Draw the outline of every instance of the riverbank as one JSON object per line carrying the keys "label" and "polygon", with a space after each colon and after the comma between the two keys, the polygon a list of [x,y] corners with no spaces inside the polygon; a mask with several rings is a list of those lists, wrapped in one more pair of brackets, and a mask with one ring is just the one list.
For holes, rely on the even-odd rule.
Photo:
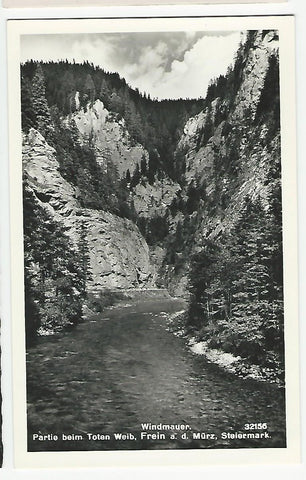
{"label": "riverbank", "polygon": [[64,330],[71,329],[79,323],[86,320],[87,318],[91,319],[100,314],[107,308],[113,308],[120,304],[122,306],[128,306],[128,300],[141,301],[155,299],[170,299],[171,297],[166,289],[152,288],[139,288],[121,289],[116,289],[90,290],[82,306],[82,313],[78,322],[74,323],[68,322],[61,324],[45,324],[40,326],[37,331],[37,336],[42,337],[55,335]]}
{"label": "riverbank", "polygon": [[258,381],[267,382],[272,384],[276,384],[282,388],[284,385],[284,372],[280,369],[276,369],[250,363],[247,359],[240,356],[236,356],[221,349],[211,348],[210,349],[208,341],[204,341],[196,335],[189,334],[186,330],[185,325],[185,309],[167,316],[167,330],[171,332],[176,336],[184,338],[187,345],[194,354],[199,355],[203,355],[208,361],[217,365],[222,369],[226,371],[234,374],[240,378],[246,379],[250,378]]}
{"label": "riverbank", "polygon": [[129,300],[135,302],[158,299],[172,299],[166,289],[162,289],[152,288],[148,289],[134,288],[130,289],[108,289],[97,291],[91,291],[88,295],[86,303],[83,306],[83,319],[92,317],[102,313],[107,308],[114,308],[117,306],[130,306]]}

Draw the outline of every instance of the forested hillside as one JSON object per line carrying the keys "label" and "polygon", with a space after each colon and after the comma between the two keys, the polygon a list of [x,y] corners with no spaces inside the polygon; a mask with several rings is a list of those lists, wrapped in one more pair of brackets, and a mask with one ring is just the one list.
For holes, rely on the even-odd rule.
{"label": "forested hillside", "polygon": [[164,287],[172,294],[188,298],[189,309],[185,316],[186,330],[215,347],[240,355],[251,362],[276,368],[283,366],[283,305],[280,136],[278,38],[275,31],[250,31],[240,46],[234,63],[225,75],[211,81],[206,98],[157,101],[130,88],[118,74],[108,73],[90,64],[50,63],[29,62],[21,66],[22,123],[24,146],[24,207],[26,317],[29,339],[38,333],[49,332],[79,322],[89,292],[116,289]]}
{"label": "forested hillside", "polygon": [[[179,142],[178,152],[184,152],[186,174],[185,201],[174,199],[171,208],[171,217],[176,224],[176,230],[168,239],[165,272],[177,271],[180,279],[186,275],[187,290],[191,293],[187,321],[188,327],[211,345],[249,358],[256,363],[278,364],[283,362],[283,302],[281,174],[280,149],[279,84],[279,71],[277,50],[273,47],[265,58],[249,45],[259,44],[258,34],[253,32],[238,53],[234,69],[225,77],[220,77],[209,89],[207,106],[196,118],[189,121],[189,129]],[[262,37],[267,46],[272,46],[277,39],[275,32],[263,32]],[[253,67],[253,77],[246,74]]]}
{"label": "forested hillside", "polygon": [[[175,146],[182,132],[183,127],[187,119],[201,110],[204,100],[165,100],[161,101],[153,100],[148,96],[130,88],[124,80],[118,74],[105,72],[101,69],[88,63],[82,64],[71,64],[67,62],[49,63],[39,65],[35,62],[29,62],[22,67],[23,128],[27,130],[30,126],[38,126],[41,133],[46,133],[48,140],[52,138],[51,131],[48,138],[49,115],[55,124],[61,115],[68,115],[80,109],[88,110],[98,99],[102,101],[106,109],[119,119],[124,119],[125,125],[134,142],[142,144],[149,153],[148,170],[149,180],[153,181],[156,172],[167,173],[173,178],[178,178],[173,159]],[[45,98],[39,107],[39,95],[44,90]],[[45,117],[46,130],[43,126],[40,116]],[[46,105],[52,109],[47,113]]]}

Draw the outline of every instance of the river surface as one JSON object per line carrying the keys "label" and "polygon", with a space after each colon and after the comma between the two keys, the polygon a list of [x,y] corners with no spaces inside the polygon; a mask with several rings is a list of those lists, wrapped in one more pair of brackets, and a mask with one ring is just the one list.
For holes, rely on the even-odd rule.
{"label": "river surface", "polygon": [[[173,299],[148,299],[144,301],[128,300],[129,304],[121,304],[108,309],[93,319],[85,321],[72,330],[48,337],[40,337],[27,354],[28,426],[28,450],[33,451],[197,448],[230,448],[285,447],[285,409],[284,390],[275,386],[252,380],[244,380],[222,370],[189,350],[184,340],[167,331],[167,315],[182,309],[182,301]],[[169,430],[144,430],[142,423],[173,425]],[[224,435],[240,433],[256,433],[255,438],[224,438]],[[255,430],[249,430],[245,424],[267,423],[267,430],[255,424]],[[128,433],[127,439],[115,440],[114,433]],[[155,438],[147,436],[155,432]],[[148,433],[141,438],[142,431]],[[175,425],[182,425],[177,431]]]}

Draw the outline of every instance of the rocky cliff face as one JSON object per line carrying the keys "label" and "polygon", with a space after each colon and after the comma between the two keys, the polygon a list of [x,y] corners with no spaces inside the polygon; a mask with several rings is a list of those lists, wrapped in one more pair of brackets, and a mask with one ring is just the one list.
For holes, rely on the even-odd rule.
{"label": "rocky cliff face", "polygon": [[[189,226],[189,234],[192,244],[182,266],[180,248],[177,252],[181,268],[164,264],[163,274],[167,279],[168,287],[175,293],[181,294],[186,291],[189,260],[192,254],[200,250],[205,239],[217,239],[224,232],[229,232],[238,220],[247,200],[253,202],[259,199],[267,209],[275,185],[269,179],[272,169],[279,168],[280,150],[280,136],[276,118],[270,119],[267,105],[264,106],[265,114],[260,118],[260,111],[265,93],[278,78],[271,79],[271,64],[278,61],[277,36],[275,32],[256,32],[251,45],[240,48],[240,71],[238,79],[231,80],[228,74],[227,83],[199,114],[189,119],[185,125],[183,133],[178,143],[176,153],[183,157],[186,165],[186,171],[184,177],[185,185],[179,194],[186,197],[191,186],[198,195],[196,211],[184,217]],[[181,221],[181,217],[177,215],[171,220],[176,224]],[[230,96],[225,94],[232,89]]]}
{"label": "rocky cliff face", "polygon": [[110,213],[91,209],[82,208],[78,202],[75,188],[62,177],[59,172],[59,164],[55,156],[55,150],[49,146],[40,133],[33,129],[24,137],[23,146],[23,161],[24,175],[28,186],[34,194],[37,202],[52,215],[55,220],[66,227],[67,233],[74,243],[78,243],[80,222],[83,222],[87,232],[87,240],[90,257],[90,267],[92,274],[92,279],[88,285],[89,289],[114,288],[149,287],[154,285],[154,269],[150,263],[148,246],[134,223],[127,219],[120,218]]}
{"label": "rocky cliff face", "polygon": [[[107,170],[108,161],[115,165],[120,178],[124,178],[128,170],[132,176],[136,168],[141,169],[141,163],[144,159],[148,165],[149,154],[143,146],[132,139],[126,127],[124,119],[118,119],[114,113],[108,111],[100,100],[96,100],[93,104],[78,110],[65,119],[66,126],[72,122],[76,125],[81,143],[93,145],[96,156],[97,162]],[[153,184],[142,180],[132,189],[131,196],[135,209],[138,215],[146,218],[156,216],[165,215],[167,209],[180,188],[179,184],[173,181],[167,175],[161,180],[156,178]]]}
{"label": "rocky cliff face", "polygon": [[[181,186],[176,193],[177,200],[182,199],[187,202],[191,189],[197,197],[196,208],[179,210],[173,214],[168,211],[170,220],[170,231],[174,232],[179,223],[184,226],[173,235],[175,258],[170,264],[166,253],[162,262],[159,256],[160,276],[173,294],[184,295],[188,290],[189,261],[193,254],[202,250],[204,240],[217,240],[236,225],[248,201],[254,204],[258,200],[267,210],[278,188],[278,178],[280,166],[280,140],[278,102],[278,38],[276,32],[253,32],[252,41],[243,45],[237,55],[237,70],[233,69],[223,81],[223,85],[206,104],[205,108],[198,114],[187,121],[176,148],[176,157],[185,163],[185,172],[182,178]],[[182,242],[182,229],[184,230]]]}
{"label": "rocky cliff face", "polygon": [[[276,34],[271,32],[264,36],[259,32],[250,48],[244,53],[243,64],[238,90],[235,96],[234,100],[217,98],[204,110],[196,116],[189,119],[184,128],[184,132],[178,144],[178,150],[185,151],[186,167],[186,173],[185,177],[188,183],[195,179],[206,182],[208,196],[215,190],[215,182],[218,176],[215,166],[215,160],[217,156],[224,161],[229,157],[229,146],[230,140],[236,140],[237,158],[241,167],[248,173],[257,164],[259,173],[262,166],[257,163],[265,154],[265,147],[262,149],[267,133],[267,126],[263,128],[253,144],[254,129],[254,121],[269,67],[269,60],[272,55],[277,55],[277,47]],[[214,126],[207,141],[201,141],[202,134],[210,119]],[[215,119],[220,112],[227,112],[225,119],[219,122]],[[255,187],[256,181],[250,181],[249,184]],[[227,180],[225,176],[223,182],[226,188]]]}
{"label": "rocky cliff face", "polygon": [[96,100],[92,105],[90,104],[85,108],[81,108],[67,118],[66,123],[73,121],[78,129],[81,141],[86,144],[90,143],[94,148],[96,155],[97,162],[106,168],[109,161],[117,167],[118,174],[122,179],[126,174],[128,169],[132,175],[137,165],[140,166],[142,158],[148,161],[148,153],[143,146],[133,140],[130,135],[125,125],[124,119],[118,119],[114,113],[108,111],[100,100]]}
{"label": "rocky cliff face", "polygon": [[136,185],[131,194],[137,214],[141,217],[148,218],[156,216],[164,216],[168,211],[169,207],[173,200],[181,189],[179,184],[166,177],[165,179],[161,180],[156,179],[153,185],[152,185],[147,182]]}

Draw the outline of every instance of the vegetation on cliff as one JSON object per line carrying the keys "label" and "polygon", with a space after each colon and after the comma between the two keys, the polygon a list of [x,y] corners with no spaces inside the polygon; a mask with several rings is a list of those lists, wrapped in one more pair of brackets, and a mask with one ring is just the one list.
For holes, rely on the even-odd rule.
{"label": "vegetation on cliff", "polygon": [[[150,181],[153,181],[156,173],[162,174],[166,172],[171,178],[177,179],[174,156],[175,146],[182,132],[183,127],[187,119],[200,111],[203,105],[203,99],[185,100],[187,99],[157,101],[144,94],[130,88],[124,79],[116,73],[108,73],[86,62],[82,64],[71,64],[67,62],[58,62],[40,63],[31,61],[22,66],[22,91],[23,127],[25,131],[29,128],[39,126],[40,111],[35,104],[44,104],[35,100],[37,96],[44,96],[45,110],[48,111],[47,104],[55,115],[67,115],[81,108],[87,109],[98,99],[102,101],[105,107],[119,118],[124,118],[128,130],[134,141],[143,145],[149,153],[148,173]],[[37,89],[37,85],[43,82],[44,86]],[[38,82],[37,77],[44,78]]]}
{"label": "vegetation on cliff", "polygon": [[[244,357],[253,363],[283,369],[284,361],[283,285],[281,177],[279,98],[279,70],[277,53],[270,55],[255,114],[246,111],[235,119],[235,98],[237,87],[231,76],[219,79],[209,91],[208,96],[213,102],[215,95],[227,95],[228,115],[220,122],[220,109],[224,111],[224,103],[217,103],[214,114],[209,119],[209,135],[206,136],[207,120],[198,135],[197,152],[210,142],[215,142],[212,156],[214,173],[209,184],[213,185],[208,195],[207,179],[199,174],[188,194],[188,201],[192,200],[192,209],[187,210],[187,202],[180,210],[189,221],[197,226],[190,230],[196,249],[187,248],[188,231],[178,228],[170,246],[174,260],[178,257],[173,256],[173,244],[179,254],[179,265],[185,265],[191,259],[188,277],[190,297],[186,328],[213,348],[221,348],[225,351]],[[203,225],[201,218],[206,218],[209,224],[212,218],[219,218],[218,223],[201,236]],[[247,60],[245,46],[236,61],[243,64]],[[226,141],[217,140],[221,127]],[[242,72],[234,67],[239,72],[240,84]],[[223,87],[218,91],[220,81]]]}
{"label": "vegetation on cliff", "polygon": [[192,257],[190,273],[190,286],[191,298],[188,315],[187,326],[203,340],[208,340],[211,347],[218,348],[249,359],[251,362],[268,366],[280,366],[284,360],[283,326],[282,251],[281,231],[275,211],[271,208],[266,212],[260,203],[247,200],[235,228],[215,241],[206,241],[201,250]]}
{"label": "vegetation on cliff", "polygon": [[65,233],[65,229],[48,214],[37,202],[32,192],[25,186],[24,191],[24,251],[25,273],[25,309],[27,342],[31,342],[37,333],[48,334],[68,326],[72,326],[79,321],[82,315],[82,307],[86,294],[86,282],[88,274],[88,270],[86,240],[81,236],[79,248],[74,247]]}
{"label": "vegetation on cliff", "polygon": [[[269,51],[255,79],[248,62],[260,62],[252,57],[257,45],[269,35],[270,41],[277,40],[276,32],[251,32],[241,45],[234,64],[225,75],[211,82],[205,99],[168,101],[156,101],[132,89],[116,74],[110,74],[90,64],[48,63],[29,62],[22,66],[22,127],[25,134],[32,128],[38,129],[55,149],[61,175],[75,187],[80,208],[101,210],[134,221],[152,250],[160,248],[163,252],[159,284],[167,287],[176,279],[186,278],[190,296],[185,328],[209,345],[246,358],[252,363],[273,367],[282,366],[284,361],[283,328],[282,229],[279,96],[279,70],[277,50]],[[70,244],[63,228],[39,204],[29,189],[25,188],[24,200],[25,222],[26,319],[29,337],[42,328],[55,328],[76,322],[81,315],[81,308],[86,292],[86,278],[90,271],[84,231],[80,233],[81,243],[78,248]],[[144,157],[133,172],[128,170],[121,181],[110,154],[105,168],[98,163],[93,143],[84,146],[70,114],[80,109],[89,110],[98,98],[116,120],[124,119],[124,124],[133,142],[139,142],[148,151],[148,161]],[[136,186],[154,185],[166,178],[175,181],[179,188],[161,213],[144,216],[137,215],[133,202]],[[188,119],[194,123],[188,134]],[[251,89],[252,77],[257,83]]]}

